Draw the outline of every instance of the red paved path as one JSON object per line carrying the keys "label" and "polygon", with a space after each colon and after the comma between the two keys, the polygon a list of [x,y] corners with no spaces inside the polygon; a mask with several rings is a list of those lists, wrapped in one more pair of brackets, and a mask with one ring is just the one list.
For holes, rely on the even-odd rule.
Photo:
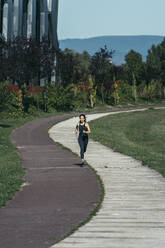
{"label": "red paved path", "polygon": [[94,208],[99,199],[99,195],[100,189],[95,174],[86,167],[82,168],[79,165],[80,159],[75,155],[56,144],[48,137],[48,129],[57,122],[73,116],[73,114],[68,114],[32,121],[15,130],[12,135],[13,142],[23,148],[19,150],[22,159],[23,167],[27,168],[25,179],[29,184],[29,186],[23,187],[22,191],[17,192],[14,199],[8,202],[7,206],[0,209],[0,247],[5,248],[47,248],[54,244],[58,238],[62,237],[70,231],[74,227],[84,220]]}

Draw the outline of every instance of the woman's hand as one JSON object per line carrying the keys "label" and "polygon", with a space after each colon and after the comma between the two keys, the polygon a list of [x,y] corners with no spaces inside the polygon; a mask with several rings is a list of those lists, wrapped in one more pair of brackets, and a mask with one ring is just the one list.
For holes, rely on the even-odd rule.
{"label": "woman's hand", "polygon": [[87,133],[90,134],[91,132],[90,128],[88,123],[86,123],[86,128],[87,126],[88,131],[83,130],[83,133]]}
{"label": "woman's hand", "polygon": [[75,133],[77,136],[79,131],[78,130],[79,127],[79,124],[77,124],[75,129]]}

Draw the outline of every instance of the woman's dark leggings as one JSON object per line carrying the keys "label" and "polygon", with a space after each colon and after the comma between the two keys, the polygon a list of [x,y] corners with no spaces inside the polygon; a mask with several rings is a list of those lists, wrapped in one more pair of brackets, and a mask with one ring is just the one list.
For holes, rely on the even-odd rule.
{"label": "woman's dark leggings", "polygon": [[80,148],[80,153],[81,159],[84,159],[84,153],[86,152],[88,141],[88,136],[85,136],[85,137],[81,135],[79,135],[78,140],[78,141]]}

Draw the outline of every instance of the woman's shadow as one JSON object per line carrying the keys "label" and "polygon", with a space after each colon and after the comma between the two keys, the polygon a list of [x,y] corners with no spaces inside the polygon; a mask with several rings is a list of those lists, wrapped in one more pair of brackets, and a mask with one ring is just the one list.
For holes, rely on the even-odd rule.
{"label": "woman's shadow", "polygon": [[82,167],[82,162],[78,163],[74,163],[75,167],[76,166]]}

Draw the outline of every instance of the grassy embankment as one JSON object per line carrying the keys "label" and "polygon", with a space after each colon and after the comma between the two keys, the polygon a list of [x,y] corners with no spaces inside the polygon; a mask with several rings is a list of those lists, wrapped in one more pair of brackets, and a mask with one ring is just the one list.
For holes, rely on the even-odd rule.
{"label": "grassy embankment", "polygon": [[[91,135],[92,138],[99,141],[107,146],[111,147],[115,150],[132,156],[142,161],[146,164],[165,175],[165,168],[164,164],[165,158],[164,152],[165,148],[165,110],[150,110],[143,113],[120,114],[113,116],[105,117],[101,119],[91,122],[91,127],[94,131]],[[25,173],[25,169],[22,167],[20,157],[19,157],[15,147],[10,140],[10,135],[13,129],[20,126],[26,122],[41,117],[46,117],[58,114],[65,114],[65,112],[58,113],[42,114],[35,116],[30,116],[24,119],[12,120],[3,120],[1,115],[0,122],[0,207],[5,206],[8,200],[12,199],[15,194],[15,192],[19,190],[23,180],[22,178]],[[94,111],[100,111],[107,110],[110,108],[105,106],[101,108],[101,106],[94,109]],[[93,110],[87,109],[83,109],[76,114],[93,112]]]}
{"label": "grassy embankment", "polygon": [[142,161],[143,165],[146,165],[151,168],[156,170],[164,176],[165,176],[165,109],[158,110],[154,109],[148,109],[147,111],[127,113],[123,113],[119,114],[106,116],[89,122],[92,130],[90,137],[94,140],[98,141],[104,145],[109,147],[116,151],[133,157],[138,160]]}

